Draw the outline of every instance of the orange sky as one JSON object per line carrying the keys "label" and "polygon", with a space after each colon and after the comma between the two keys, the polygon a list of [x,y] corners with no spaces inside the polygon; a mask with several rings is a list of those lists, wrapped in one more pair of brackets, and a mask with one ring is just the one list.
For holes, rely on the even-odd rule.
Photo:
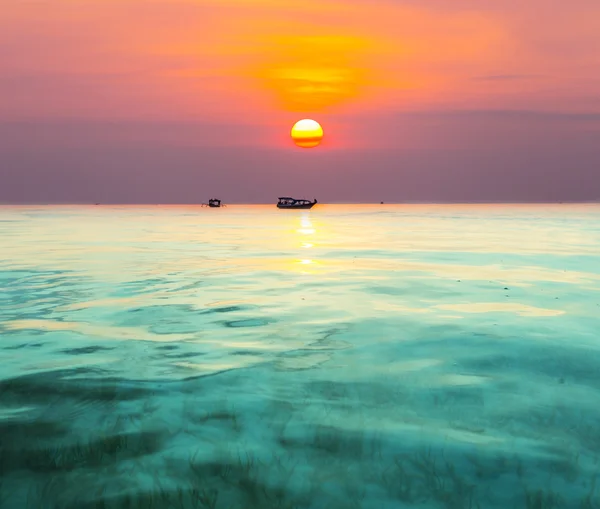
{"label": "orange sky", "polygon": [[69,117],[141,119],[185,119],[227,123],[274,124],[304,115],[365,115],[383,112],[440,109],[528,109],[560,111],[600,111],[600,4],[594,1],[576,0],[569,2],[499,0],[487,2],[461,0],[408,2],[376,0],[282,2],[278,0],[62,0],[43,2],[7,1],[0,14],[0,88],[0,114],[4,117]]}
{"label": "orange sky", "polygon": [[[64,179],[87,193],[90,175],[79,174],[82,163],[70,159],[77,149],[83,159],[96,149],[101,167],[148,165],[160,159],[145,160],[148,150],[159,150],[166,164],[181,155],[180,167],[245,168],[235,175],[261,187],[272,181],[272,174],[261,173],[277,150],[290,152],[276,164],[290,173],[309,168],[317,176],[355,165],[354,181],[346,180],[359,197],[364,184],[363,168],[370,166],[374,149],[385,174],[372,186],[375,199],[396,180],[406,189],[406,175],[398,173],[398,160],[405,158],[404,172],[420,167],[419,174],[439,183],[440,197],[466,165],[484,168],[472,179],[485,179],[471,192],[478,197],[487,185],[492,196],[503,176],[485,176],[489,164],[502,174],[509,158],[515,182],[503,181],[507,196],[522,183],[522,176],[536,165],[557,164],[556,172],[580,171],[578,194],[586,197],[600,154],[600,4],[597,0],[304,0],[300,3],[272,0],[5,0],[0,11],[0,162],[14,171],[14,186],[4,186],[4,194],[27,196],[28,179],[39,179],[37,156],[47,165],[70,172]],[[289,136],[291,125],[300,118],[314,118],[322,124],[326,134],[320,147],[299,155]],[[355,154],[337,162],[321,157],[333,152],[344,158],[350,149]],[[565,185],[558,183],[543,196],[558,196]],[[318,180],[305,181],[308,190],[321,184]],[[183,186],[173,183],[174,200]],[[158,194],[161,168],[155,167]],[[195,182],[214,175],[201,173]]]}

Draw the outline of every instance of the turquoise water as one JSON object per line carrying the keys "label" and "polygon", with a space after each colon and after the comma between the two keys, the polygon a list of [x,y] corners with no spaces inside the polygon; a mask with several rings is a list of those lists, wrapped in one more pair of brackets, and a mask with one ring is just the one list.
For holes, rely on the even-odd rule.
{"label": "turquoise water", "polygon": [[273,206],[231,206],[221,209],[178,206],[113,206],[0,207],[0,507],[5,508],[464,508],[600,508],[600,205],[483,206],[379,205],[375,206],[318,206],[310,211],[279,211]]}

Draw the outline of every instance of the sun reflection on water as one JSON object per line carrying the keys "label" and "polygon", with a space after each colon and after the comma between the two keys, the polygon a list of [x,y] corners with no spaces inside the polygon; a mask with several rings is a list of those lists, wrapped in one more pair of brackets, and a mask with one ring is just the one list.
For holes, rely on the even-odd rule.
{"label": "sun reflection on water", "polygon": [[[296,229],[296,232],[302,236],[313,237],[317,232],[317,231],[312,222],[309,213],[305,211],[300,218],[300,228]],[[312,269],[317,263],[314,259],[303,257],[297,260],[297,264],[302,265],[306,269],[308,265]],[[315,238],[310,238],[311,242],[301,242],[300,247],[303,249],[313,249],[315,245],[314,242]],[[315,270],[302,270],[301,274],[313,274]]]}

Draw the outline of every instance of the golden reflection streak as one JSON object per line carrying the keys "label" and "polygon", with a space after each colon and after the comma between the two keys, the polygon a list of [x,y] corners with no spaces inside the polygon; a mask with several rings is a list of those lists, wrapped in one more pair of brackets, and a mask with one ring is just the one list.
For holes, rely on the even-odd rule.
{"label": "golden reflection streak", "polygon": [[[315,274],[316,272],[314,269],[320,264],[313,259],[302,256],[300,259],[296,259],[292,267],[291,271],[298,271],[302,274]],[[304,237],[306,236],[311,237],[317,234],[317,230],[313,224],[308,212],[301,215],[300,220],[300,228],[295,229],[295,233]],[[300,242],[300,249],[312,249],[316,245],[312,242]],[[299,271],[298,265],[301,267]],[[315,240],[311,238],[311,240]]]}

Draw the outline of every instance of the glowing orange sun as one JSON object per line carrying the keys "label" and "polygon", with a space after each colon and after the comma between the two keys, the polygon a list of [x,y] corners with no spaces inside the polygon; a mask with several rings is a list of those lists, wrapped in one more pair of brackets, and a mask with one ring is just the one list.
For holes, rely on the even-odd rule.
{"label": "glowing orange sun", "polygon": [[323,129],[319,123],[310,119],[304,119],[295,123],[291,131],[291,136],[294,142],[298,147],[307,148],[312,148],[319,145],[323,137]]}

